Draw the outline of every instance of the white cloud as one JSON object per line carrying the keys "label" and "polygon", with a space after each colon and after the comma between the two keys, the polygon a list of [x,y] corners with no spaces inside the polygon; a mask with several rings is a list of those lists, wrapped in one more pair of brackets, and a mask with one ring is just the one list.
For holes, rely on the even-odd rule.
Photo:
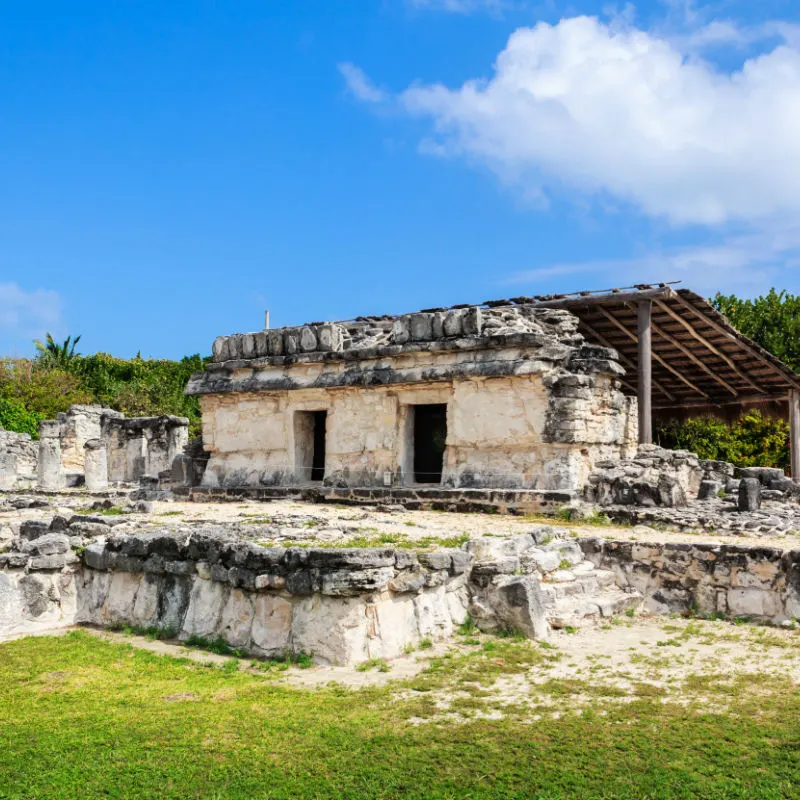
{"label": "white cloud", "polygon": [[[634,207],[649,216],[667,219],[676,224],[718,224],[729,221],[755,222],[800,211],[800,47],[791,38],[746,61],[738,71],[727,74],[701,58],[686,56],[677,43],[663,35],[616,23],[611,26],[586,16],[516,30],[496,60],[493,77],[468,81],[455,90],[441,85],[413,85],[398,98],[406,112],[432,120],[436,140],[426,150],[485,164],[506,182],[518,183],[526,195],[566,191]],[[733,35],[730,29],[707,30],[706,37],[723,39]]]}
{"label": "white cloud", "polygon": [[61,296],[55,291],[38,289],[31,291],[24,290],[17,283],[9,283],[0,283],[0,331],[13,339],[21,341],[26,339],[41,338],[48,331],[58,335],[63,328]]}
{"label": "white cloud", "polygon": [[375,85],[358,66],[348,62],[338,64],[338,69],[345,79],[348,90],[360,101],[370,103],[379,103],[386,100],[386,93]]}
{"label": "white cloud", "polygon": [[597,288],[664,281],[677,281],[702,294],[712,295],[719,291],[747,296],[753,296],[766,292],[773,286],[779,286],[793,292],[800,292],[800,229],[785,223],[776,223],[761,231],[729,235],[709,244],[678,247],[620,259],[601,259],[580,263],[565,263],[524,271],[510,277],[505,283],[524,286],[526,292],[536,293],[554,277],[563,278],[574,276],[576,290],[586,288],[589,282]]}

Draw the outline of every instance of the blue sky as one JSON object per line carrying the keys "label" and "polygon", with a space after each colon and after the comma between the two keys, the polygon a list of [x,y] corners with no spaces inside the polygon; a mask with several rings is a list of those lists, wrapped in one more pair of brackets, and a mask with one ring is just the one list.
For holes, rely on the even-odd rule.
{"label": "blue sky", "polygon": [[498,0],[344,0],[194,2],[9,0],[0,4],[0,354],[28,355],[33,336],[82,334],[81,351],[165,357],[208,351],[215,335],[260,328],[266,307],[277,325],[548,292],[674,279],[709,295],[717,290],[753,296],[774,286],[800,292],[800,5],[788,0],[623,3]]}

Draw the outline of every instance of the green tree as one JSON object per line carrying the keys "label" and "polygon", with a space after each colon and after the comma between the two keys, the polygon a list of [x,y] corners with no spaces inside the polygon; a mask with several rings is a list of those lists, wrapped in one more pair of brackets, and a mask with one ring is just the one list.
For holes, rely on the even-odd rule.
{"label": "green tree", "polygon": [[773,288],[766,296],[760,296],[754,299],[742,299],[734,295],[725,295],[718,293],[711,302],[716,309],[726,316],[734,327],[795,370],[800,372],[800,296],[790,294],[785,291],[777,291]]}
{"label": "green tree", "polygon": [[49,366],[53,366],[64,369],[68,368],[71,362],[80,355],[76,351],[76,347],[81,338],[80,335],[74,338],[68,336],[61,345],[55,342],[51,334],[47,332],[45,344],[35,339],[34,344],[38,352],[38,359]]}

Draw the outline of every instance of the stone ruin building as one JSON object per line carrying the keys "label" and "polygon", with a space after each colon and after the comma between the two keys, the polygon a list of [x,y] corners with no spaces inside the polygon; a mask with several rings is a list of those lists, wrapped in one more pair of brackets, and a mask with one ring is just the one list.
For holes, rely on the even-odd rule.
{"label": "stone ruin building", "polygon": [[[430,309],[402,316],[362,317],[352,321],[320,323],[220,337],[213,344],[213,363],[191,378],[186,393],[199,396],[203,417],[203,444],[210,457],[202,482],[205,489],[248,489],[267,497],[269,487],[317,487],[322,496],[465,499],[495,489],[494,497],[522,508],[547,509],[585,495],[608,504],[609,493],[597,493],[597,470],[628,462],[652,442],[653,420],[707,413],[733,414],[754,406],[791,417],[793,474],[800,475],[800,376],[735,330],[704,299],[690,291],[661,284],[605,292],[492,301],[478,305]],[[680,505],[686,492],[697,493],[706,468],[671,473],[648,498],[658,505]]]}
{"label": "stone ruin building", "polygon": [[[469,616],[482,630],[511,629],[541,640],[553,631],[643,608],[652,613],[702,613],[786,624],[800,615],[800,550],[703,540],[632,542],[534,524],[520,534],[478,535],[457,548],[332,547],[315,532],[271,518],[233,523],[170,523],[148,518],[59,513],[38,519],[32,509],[96,498],[109,483],[139,482],[131,514],[141,498],[205,500],[284,497],[371,504],[377,514],[424,507],[496,511],[602,511],[616,521],[698,532],[782,536],[800,529],[800,376],[734,330],[704,299],[687,290],[659,284],[605,292],[505,300],[408,314],[305,325],[218,338],[210,366],[191,378],[186,392],[201,398],[204,458],[187,446],[187,420],[171,417],[128,419],[105,408],[78,406],[41,426],[39,442],[0,431],[0,508],[28,509],[4,546],[0,523],[0,636],[59,624],[132,625],[171,631],[177,637],[221,637],[232,646],[266,658],[304,649],[322,663],[356,664],[371,658],[393,658],[425,637],[445,638]],[[665,449],[652,442],[654,421],[708,412],[731,417],[753,406],[790,417],[792,478],[775,468],[745,468]],[[36,484],[42,497],[15,497],[14,488]],[[302,529],[309,547],[295,544]]]}
{"label": "stone ruin building", "polygon": [[68,412],[58,414],[56,419],[40,422],[38,444],[25,434],[16,434],[0,430],[0,489],[16,489],[36,486],[41,489],[56,490],[84,485],[91,490],[105,489],[110,483],[136,483],[144,476],[157,474],[170,470],[176,457],[184,453],[188,442],[188,419],[172,416],[128,418],[122,413],[98,405],[73,405]]}

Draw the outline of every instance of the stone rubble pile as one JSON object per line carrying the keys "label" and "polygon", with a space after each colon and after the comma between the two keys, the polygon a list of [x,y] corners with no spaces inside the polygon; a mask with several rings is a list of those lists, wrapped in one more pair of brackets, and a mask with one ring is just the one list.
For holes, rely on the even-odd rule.
{"label": "stone rubble pile", "polygon": [[550,628],[577,627],[586,622],[607,618],[637,607],[643,598],[636,590],[622,591],[616,587],[613,572],[597,568],[585,558],[578,541],[572,538],[567,530],[541,526],[525,534],[509,537],[483,537],[466,542],[465,549],[476,558],[469,578],[472,597],[470,612],[480,628],[487,629],[510,627],[522,631],[532,638],[545,638]]}
{"label": "stone rubble pile", "polygon": [[681,450],[669,450],[653,445],[640,445],[633,458],[598,462],[589,477],[585,493],[587,501],[603,506],[620,505],[675,507],[686,506],[689,495],[697,493],[704,471],[703,463],[695,454]]}

